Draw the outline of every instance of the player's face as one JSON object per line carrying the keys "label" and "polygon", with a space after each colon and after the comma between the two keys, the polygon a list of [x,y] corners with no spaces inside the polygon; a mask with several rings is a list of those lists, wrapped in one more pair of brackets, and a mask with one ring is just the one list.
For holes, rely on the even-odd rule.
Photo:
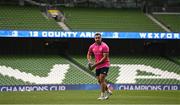
{"label": "player's face", "polygon": [[96,35],[95,38],[95,42],[98,44],[100,44],[102,40],[101,35]]}

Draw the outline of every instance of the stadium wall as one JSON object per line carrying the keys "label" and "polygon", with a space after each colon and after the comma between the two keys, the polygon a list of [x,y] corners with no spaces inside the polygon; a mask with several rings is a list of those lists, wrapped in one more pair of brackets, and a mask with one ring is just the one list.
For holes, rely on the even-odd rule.
{"label": "stadium wall", "polygon": [[[44,39],[38,38],[0,38],[0,54],[60,54],[64,53],[75,54],[86,54],[89,46],[90,46],[90,44],[94,43],[94,39],[93,38],[87,39],[60,39],[54,39],[42,38]],[[180,41],[178,40],[137,40],[117,39],[105,39],[102,41],[105,41],[109,46],[111,50],[111,54],[115,55],[122,54],[127,54],[152,55],[180,55],[180,46],[176,45],[180,45]]]}

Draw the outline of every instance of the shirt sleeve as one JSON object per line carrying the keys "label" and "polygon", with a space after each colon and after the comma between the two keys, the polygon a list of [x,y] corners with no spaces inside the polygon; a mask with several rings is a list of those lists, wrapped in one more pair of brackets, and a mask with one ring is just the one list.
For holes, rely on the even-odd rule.
{"label": "shirt sleeve", "polygon": [[91,54],[93,53],[92,48],[92,46],[90,46],[88,50],[88,53]]}
{"label": "shirt sleeve", "polygon": [[103,48],[103,53],[109,53],[109,48],[106,44]]}

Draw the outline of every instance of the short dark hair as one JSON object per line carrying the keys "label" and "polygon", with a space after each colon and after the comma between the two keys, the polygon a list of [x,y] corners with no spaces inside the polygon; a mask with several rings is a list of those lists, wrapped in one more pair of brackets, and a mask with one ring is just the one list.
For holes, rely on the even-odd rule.
{"label": "short dark hair", "polygon": [[101,35],[100,36],[102,35],[100,33],[96,33],[95,36]]}

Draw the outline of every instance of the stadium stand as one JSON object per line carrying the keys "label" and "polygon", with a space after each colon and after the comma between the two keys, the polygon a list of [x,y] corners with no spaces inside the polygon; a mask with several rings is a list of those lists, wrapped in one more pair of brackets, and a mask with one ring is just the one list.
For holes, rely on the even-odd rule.
{"label": "stadium stand", "polygon": [[[141,66],[142,68],[142,65],[149,66],[153,67],[151,68],[150,69],[160,69],[162,71],[173,72],[179,75],[180,74],[179,67],[180,69],[180,65],[178,65],[162,57],[158,56],[112,56],[111,59],[111,64],[115,64],[128,65],[128,66],[131,65]],[[138,84],[179,84],[180,82],[179,80],[173,79],[167,79],[155,78],[153,79],[137,79],[136,82]],[[110,68],[109,77],[108,75],[107,80],[113,83],[116,83],[119,72],[119,67],[112,67]],[[156,74],[149,72],[141,71],[141,67],[138,71],[137,69],[137,76],[149,76],[147,77],[155,76]],[[73,58],[82,65],[86,65],[87,63],[87,62],[86,58],[82,58],[82,56],[74,55]],[[129,74],[131,71],[132,70],[129,70]],[[131,68],[126,68],[129,69],[133,69]],[[156,71],[158,74],[158,70]]]}
{"label": "stadium stand", "polygon": [[180,15],[176,14],[172,15],[174,14],[168,14],[170,15],[166,14],[160,14],[162,15],[159,14],[155,14],[157,15],[153,15],[164,24],[170,28],[173,32],[180,32]]}
{"label": "stadium stand", "polygon": [[[0,59],[0,85],[21,85],[42,84],[95,84],[97,83],[96,79],[91,76],[85,71],[80,70],[66,59],[64,57],[52,55],[46,56],[41,56],[35,55],[37,56],[1,56]],[[162,57],[156,56],[112,56],[111,59],[111,63],[112,65],[116,64],[125,65],[135,65],[137,66],[144,65],[153,67],[151,69],[157,68],[161,70],[162,71],[172,72],[178,74],[180,74],[179,67],[180,65],[178,65]],[[166,78],[168,79],[155,78],[153,79],[144,78],[146,79],[138,79],[136,80],[136,84],[179,84],[180,82],[179,80]],[[69,64],[70,68],[65,72],[67,70],[63,69],[63,66],[58,68],[64,71],[59,73],[58,73],[63,80],[62,81],[54,82],[53,81],[54,78],[51,77],[51,79],[46,79],[50,81],[48,82],[42,82],[44,81],[40,78],[44,79],[50,75],[52,70],[52,68],[56,68],[53,66],[59,64]],[[112,83],[117,83],[119,74],[121,72],[118,70],[122,68],[112,66],[108,75],[107,80]],[[86,58],[79,55],[72,55],[71,57],[75,60],[81,65],[85,67],[86,67],[87,63],[87,62]],[[137,70],[137,76],[144,76],[148,77],[157,76],[158,72],[156,69],[157,73],[157,74],[150,72],[143,71],[141,69]],[[24,77],[20,78],[22,75],[26,75]],[[20,71],[16,74],[15,71]],[[33,78],[36,79],[33,83]],[[64,76],[63,78],[63,74],[64,72]],[[24,80],[28,78],[28,80]],[[21,72],[22,74],[19,73]]]}
{"label": "stadium stand", "polygon": [[180,56],[174,57],[176,60],[177,61],[180,63]]}
{"label": "stadium stand", "polygon": [[4,29],[21,30],[62,30],[60,26],[56,23],[54,19],[49,19],[44,17],[40,11],[41,10],[37,7],[33,6],[11,6],[1,5],[0,8],[0,29]]}
{"label": "stadium stand", "polygon": [[160,27],[154,23],[139,10],[135,9],[136,10],[128,9],[110,9],[92,8],[63,8],[66,18],[66,24],[74,31],[116,31],[126,31],[145,32],[143,31],[150,32],[163,32],[164,30]]}
{"label": "stadium stand", "polygon": [[180,56],[169,56],[170,59],[174,60],[174,61],[179,63],[180,65]]}
{"label": "stadium stand", "polygon": [[[62,56],[54,55],[42,56],[44,55],[20,56],[16,55],[8,56],[4,56],[0,55],[0,85],[21,85],[44,84],[97,84],[97,80],[90,74],[77,65]],[[91,8],[62,8],[64,14],[66,18],[66,24],[74,31],[122,31],[133,32],[131,31],[140,32],[164,32],[164,30],[153,22],[144,14],[138,9],[113,9]],[[157,56],[121,56],[111,56],[111,62],[112,66],[108,75],[107,80],[112,83],[122,83],[117,81],[123,67],[113,66],[114,65],[123,65],[131,67],[136,66],[141,67],[137,71],[136,75],[143,78],[136,78],[136,84],[180,84],[180,80],[173,79],[174,73],[178,75],[177,77],[179,78],[180,70],[179,71],[180,65],[169,60],[163,57]],[[31,6],[10,6],[0,5],[0,29],[11,30],[62,30],[53,19],[48,19],[43,16],[37,7]],[[180,32],[180,23],[178,19],[179,15],[155,15],[158,19],[163,21],[163,23],[170,27],[174,32]],[[86,56],[80,55],[71,55],[70,57],[74,59],[80,65],[85,68],[87,64]],[[1,45],[2,49],[6,49],[7,52],[12,52],[8,49],[12,47],[5,43],[9,41],[4,41]],[[32,42],[29,48],[29,54],[32,47],[36,46],[37,50],[43,46],[36,42],[36,45]],[[76,49],[75,48],[70,50],[67,48],[69,51],[82,50],[83,42],[79,44],[75,44],[72,46],[81,46]],[[18,49],[14,48],[11,50],[19,50],[19,52],[23,52],[23,47],[28,47],[23,44],[25,46],[20,46],[17,44]],[[168,77],[163,79],[160,76],[159,71],[163,71]],[[151,71],[155,69],[157,73],[144,71],[141,69],[146,69]],[[180,63],[180,57],[175,57],[171,59],[173,59]],[[133,68],[125,68],[131,73]],[[130,46],[129,41],[128,44],[123,46],[124,48]],[[53,47],[56,45],[48,46],[48,42],[46,47]],[[48,50],[41,48],[44,52]],[[10,41],[12,45],[17,45]],[[66,45],[70,46],[69,43],[65,43]],[[71,41],[67,40],[67,42],[73,42],[71,39]],[[7,45],[4,48],[3,43]],[[52,77],[58,75],[58,77],[54,78]],[[60,42],[59,45],[63,45]],[[52,78],[48,78],[49,75]],[[147,76],[144,79],[143,76]],[[55,39],[58,41],[60,39]],[[131,44],[134,43],[130,41]],[[38,46],[42,46],[38,48]],[[171,73],[170,75],[167,73]]]}
{"label": "stadium stand", "polygon": [[[90,84],[97,83],[96,79],[92,77],[86,73],[79,70],[74,66],[68,63],[68,61],[64,58],[60,56],[50,56],[52,55],[46,56],[42,56],[35,55],[37,56],[0,56],[0,80],[0,85],[22,85],[39,84],[55,84],[55,82],[53,83],[53,79],[58,80],[58,78],[66,78],[61,81],[57,81],[56,84]],[[55,66],[59,64],[68,64],[70,68],[67,70],[63,69],[64,66],[58,67],[60,71],[58,72],[51,73],[53,69],[57,68]],[[56,75],[53,77],[49,78],[45,78],[49,76],[50,75]],[[46,80],[46,79],[48,80],[43,83],[43,79]],[[23,81],[26,79],[28,79],[27,81]],[[39,83],[32,82],[35,81]],[[18,79],[18,78],[22,78],[23,79]],[[66,70],[68,71],[66,72],[65,72]],[[40,80],[42,81],[37,81]]]}

